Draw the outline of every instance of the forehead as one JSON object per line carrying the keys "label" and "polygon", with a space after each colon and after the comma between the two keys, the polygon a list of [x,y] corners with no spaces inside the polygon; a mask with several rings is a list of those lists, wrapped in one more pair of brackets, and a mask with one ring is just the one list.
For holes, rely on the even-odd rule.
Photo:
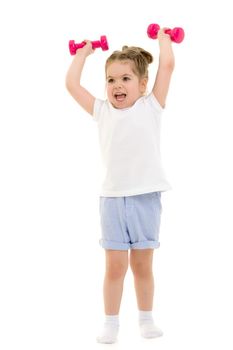
{"label": "forehead", "polygon": [[133,68],[133,62],[132,62],[128,60],[124,61],[115,61],[111,63],[107,66],[107,76],[115,76],[128,74],[133,75],[135,75],[132,68]]}

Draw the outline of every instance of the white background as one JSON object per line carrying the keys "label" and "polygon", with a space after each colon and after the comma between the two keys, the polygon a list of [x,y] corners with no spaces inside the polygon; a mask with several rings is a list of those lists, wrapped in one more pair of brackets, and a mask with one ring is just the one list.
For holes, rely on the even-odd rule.
{"label": "white background", "polygon": [[161,229],[161,248],[155,252],[154,266],[156,287],[154,311],[157,325],[163,329],[165,336],[156,340],[142,340],[138,333],[136,303],[131,272],[127,274],[121,310],[121,331],[118,343],[111,347],[115,349],[127,349],[131,346],[140,349],[232,349],[233,302],[232,269],[233,232],[232,215],[233,178],[232,161],[233,142],[232,137],[232,20],[229,1],[187,1],[183,0],[139,1],[48,1],[1,1],[0,16],[1,49],[0,84],[0,207],[0,346],[1,350],[34,349],[91,349],[107,347],[95,343],[95,337],[103,319],[102,284],[104,269],[104,253],[98,243],[100,235],[99,214],[99,194],[102,178],[102,172],[97,131],[97,126],[69,95],[65,87],[65,76],[72,59],[68,51],[68,40],[73,39],[80,43],[83,39],[98,40],[101,34],[107,36],[111,50],[104,52],[99,49],[88,58],[83,76],[83,83],[96,97],[105,98],[104,63],[109,54],[125,44],[141,46],[153,53],[156,63],[150,67],[150,89],[154,79],[158,54],[157,42],[146,37],[146,28],[152,22],[168,27],[183,26],[186,36],[182,45],[173,44],[176,63],[163,120],[162,149],[165,169],[173,190],[163,194],[163,213]]}

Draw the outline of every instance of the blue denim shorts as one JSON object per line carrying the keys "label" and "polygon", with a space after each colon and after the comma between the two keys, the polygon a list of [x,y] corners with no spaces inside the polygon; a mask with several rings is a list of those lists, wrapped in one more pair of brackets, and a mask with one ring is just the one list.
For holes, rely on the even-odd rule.
{"label": "blue denim shorts", "polygon": [[105,249],[116,250],[141,249],[157,248],[160,246],[159,239],[160,222],[162,209],[161,202],[161,192],[153,192],[144,194],[122,197],[100,197],[99,201],[100,219],[102,237],[99,244]]}

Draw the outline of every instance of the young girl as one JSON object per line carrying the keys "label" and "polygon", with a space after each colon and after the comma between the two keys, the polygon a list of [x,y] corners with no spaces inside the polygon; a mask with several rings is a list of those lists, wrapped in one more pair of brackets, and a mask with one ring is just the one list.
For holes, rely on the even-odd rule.
{"label": "young girl", "polygon": [[152,268],[153,258],[153,249],[159,247],[159,232],[161,209],[161,192],[171,188],[165,177],[160,156],[160,131],[161,117],[169,87],[170,80],[174,67],[174,57],[170,37],[161,29],[158,34],[158,40],[160,49],[159,64],[152,92],[146,95],[148,76],[148,65],[154,60],[150,53],[138,47],[123,47],[122,51],[116,51],[107,59],[105,68],[108,100],[104,101],[93,97],[80,83],[81,74],[87,56],[94,52],[91,45],[90,41],[86,41],[86,45],[78,50],[68,71],[66,79],[67,89],[77,102],[89,113],[93,116],[93,120],[97,122],[99,133],[99,138],[103,161],[106,167],[106,174],[100,197],[100,216],[102,236],[100,243],[105,250],[106,262],[106,269],[103,288],[105,311],[105,321],[102,333],[96,338],[99,343],[116,343],[119,327],[119,313],[124,279],[129,263],[134,276],[134,282],[139,313],[139,323],[141,335],[146,338],[152,338],[162,335],[162,331],[155,326],[152,313],[153,305],[154,281]]}

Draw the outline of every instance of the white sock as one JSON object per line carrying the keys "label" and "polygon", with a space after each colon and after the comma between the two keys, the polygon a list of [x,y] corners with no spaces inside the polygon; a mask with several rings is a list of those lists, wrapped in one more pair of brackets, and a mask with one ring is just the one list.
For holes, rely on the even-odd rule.
{"label": "white sock", "polygon": [[119,329],[119,316],[117,315],[106,315],[103,329],[102,330],[97,338],[97,340],[99,343],[103,343],[110,344],[114,343],[117,341],[117,337]]}
{"label": "white sock", "polygon": [[162,332],[159,328],[155,326],[153,318],[152,311],[139,311],[139,324],[142,337],[147,338],[153,338],[157,337],[162,336],[163,333]]}

